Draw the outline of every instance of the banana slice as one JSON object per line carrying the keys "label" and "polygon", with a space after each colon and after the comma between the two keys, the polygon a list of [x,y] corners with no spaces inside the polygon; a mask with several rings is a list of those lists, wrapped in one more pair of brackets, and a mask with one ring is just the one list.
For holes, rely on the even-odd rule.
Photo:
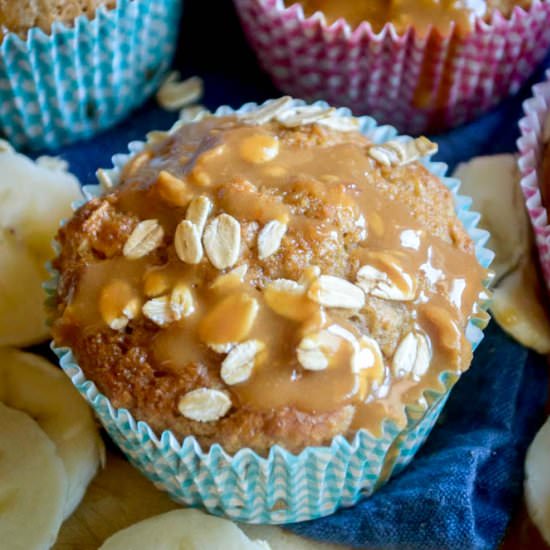
{"label": "banana slice", "polygon": [[0,350],[0,400],[9,406],[27,413],[34,418],[56,446],[57,452],[62,461],[67,477],[67,484],[63,514],[64,518],[68,517],[80,502],[90,481],[94,476],[102,459],[104,449],[90,409],[61,370],[39,356],[5,348]]}
{"label": "banana slice", "polygon": [[23,346],[37,343],[46,339],[49,333],[46,323],[46,315],[44,307],[45,296],[41,285],[44,279],[41,266],[28,250],[17,241],[12,234],[6,231],[0,230],[0,346],[10,345]]}
{"label": "banana slice", "polygon": [[544,309],[544,292],[540,284],[531,252],[533,243],[529,221],[525,209],[517,173],[515,157],[511,155],[497,155],[485,157],[479,157],[459,166],[453,175],[462,180],[461,190],[473,198],[474,209],[482,214],[480,225],[492,234],[488,245],[497,255],[491,267],[495,272],[495,283],[491,311],[498,324],[514,338],[522,344],[544,354],[550,352],[550,321]]}
{"label": "banana slice", "polygon": [[238,526],[250,537],[258,538],[264,540],[272,546],[273,550],[342,550],[342,546],[319,542],[303,538],[289,532],[279,527],[270,525],[261,525],[243,524]]}
{"label": "banana slice", "polygon": [[528,512],[533,522],[539,530],[546,543],[550,545],[550,417],[540,430],[529,448],[526,459],[525,468],[526,477],[524,487],[525,496]]}
{"label": "banana slice", "polygon": [[82,197],[78,180],[63,169],[59,162],[57,167],[51,163],[36,163],[23,155],[10,151],[2,151],[0,155],[0,172],[2,176],[0,183],[0,227],[11,232],[19,240],[25,243],[38,261],[42,264],[53,256],[52,242],[61,220],[71,215],[71,203]]}
{"label": "banana slice", "polygon": [[48,277],[44,264],[54,256],[52,241],[57,231],[60,221],[71,215],[71,203],[82,196],[77,179],[65,171],[60,163],[35,163],[28,158],[5,147],[0,150],[0,243],[0,345],[26,346],[45,340],[49,333],[45,322],[44,297],[41,285]]}
{"label": "banana slice", "polygon": [[518,265],[522,256],[528,253],[531,247],[530,226],[520,187],[514,155],[495,155],[474,158],[470,162],[459,165],[453,175],[462,181],[461,192],[472,197],[474,209],[482,215],[479,225],[492,234],[488,246],[497,254],[490,268],[495,272],[495,283]]}
{"label": "banana slice", "polygon": [[500,326],[521,344],[534,350],[541,354],[550,353],[550,321],[544,305],[546,297],[540,283],[532,260],[528,257],[522,259],[519,266],[502,280],[494,291],[491,309],[493,316]]}
{"label": "banana slice", "polygon": [[117,533],[111,537],[101,546],[100,550],[171,550],[269,550],[270,546],[262,541],[252,541],[233,523],[227,520],[210,516],[197,510],[189,509],[185,510],[175,510],[147,519]]}
{"label": "banana slice", "polygon": [[63,466],[50,439],[28,415],[0,404],[0,547],[11,550],[40,550],[50,548],[54,541],[63,517],[63,507],[66,490],[66,479]]}
{"label": "banana slice", "polygon": [[144,477],[123,458],[117,454],[109,453],[106,466],[93,480],[81,504],[62,526],[53,550],[97,550],[103,541],[118,531],[146,518],[178,508],[177,504],[172,501],[167,494],[156,489],[151,482]]}

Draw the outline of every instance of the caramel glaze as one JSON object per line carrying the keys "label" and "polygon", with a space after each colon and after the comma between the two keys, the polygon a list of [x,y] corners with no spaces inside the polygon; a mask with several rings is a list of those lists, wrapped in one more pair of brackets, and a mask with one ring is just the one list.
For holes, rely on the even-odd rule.
{"label": "caramel glaze", "polygon": [[[214,306],[229,295],[249,295],[259,303],[259,312],[246,339],[257,339],[265,344],[249,380],[226,388],[234,406],[265,410],[291,406],[312,413],[330,412],[349,404],[356,405],[351,429],[366,428],[376,435],[384,418],[390,418],[403,425],[405,404],[419,403],[426,388],[440,389],[439,377],[443,370],[458,374],[470,365],[471,347],[463,334],[469,318],[476,312],[485,273],[476,260],[472,245],[453,213],[449,192],[440,184],[441,204],[429,205],[422,186],[437,179],[418,163],[395,169],[380,166],[366,154],[370,141],[354,131],[345,135],[313,125],[306,140],[274,123],[252,127],[232,117],[221,118],[209,117],[198,123],[184,126],[166,140],[146,148],[124,168],[120,184],[111,195],[117,208],[139,219],[158,219],[166,235],[159,251],[137,260],[128,260],[120,253],[84,266],[69,301],[54,330],[57,343],[72,344],[63,325],[88,333],[106,328],[98,307],[101,289],[116,278],[129,282],[144,302],[144,277],[157,270],[172,284],[184,281],[193,291],[195,312],[190,316],[164,327],[151,326],[151,363],[175,375],[191,363],[218,370],[225,354],[214,354],[201,339],[201,320]],[[241,223],[241,248],[236,265],[248,264],[244,282],[231,289],[212,289],[210,285],[220,273],[210,264],[206,254],[198,265],[184,264],[175,253],[172,235],[187,210],[159,198],[157,180],[161,169],[182,180],[195,196],[206,195],[214,202],[210,219],[225,211]],[[262,291],[272,278],[300,279],[314,255],[326,254],[332,259],[322,272],[355,282],[358,269],[366,263],[386,272],[399,287],[406,272],[415,283],[415,299],[396,303],[367,295],[364,310],[330,309],[305,298],[293,320],[275,313],[267,304]],[[351,346],[343,342],[325,371],[307,371],[298,363],[296,349],[303,335],[337,323],[357,337],[364,333],[378,338],[385,366],[377,375],[366,370],[366,381],[350,369]],[[396,380],[391,368],[392,356],[401,338],[413,329],[428,336],[432,359],[427,373],[418,379],[408,376]],[[255,244],[259,228],[274,218],[289,225],[278,252],[260,261]],[[256,163],[243,159],[243,142],[263,135],[277,138],[280,150],[272,160]],[[307,217],[291,190],[302,189],[311,198]],[[231,335],[236,318],[229,315],[218,329]],[[431,209],[446,208],[453,220],[442,224],[434,221],[441,213]],[[411,200],[426,201],[419,215],[411,205]],[[383,312],[390,309],[393,321],[386,321]],[[400,185],[414,190],[401,196]],[[357,229],[343,231],[343,226]]]}

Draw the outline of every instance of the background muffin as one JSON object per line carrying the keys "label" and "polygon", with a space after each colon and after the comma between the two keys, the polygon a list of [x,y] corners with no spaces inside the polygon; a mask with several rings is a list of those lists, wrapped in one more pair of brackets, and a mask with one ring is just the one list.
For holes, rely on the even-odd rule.
{"label": "background muffin", "polygon": [[[200,503],[210,510],[251,521],[288,521],[325,515],[344,503],[354,502],[408,462],[434,422],[450,387],[471,359],[471,344],[464,336],[466,324],[475,344],[484,315],[477,306],[484,272],[475,258],[474,245],[455,215],[450,191],[414,158],[433,150],[427,140],[375,147],[371,140],[355,131],[358,122],[384,142],[394,135],[390,129],[374,130],[371,119],[356,120],[320,106],[296,109],[296,103],[283,99],[242,118],[215,116],[174,130],[169,136],[156,134],[112,175],[100,175],[114,190],[85,204],[60,232],[55,333],[62,366],[92,404],[112,436],[138,467],[183,503]],[[215,502],[202,498],[201,481],[181,470],[199,459],[220,496]],[[354,475],[342,487],[343,463],[358,465]],[[239,477],[235,468],[247,463],[258,475]],[[306,509],[300,505],[305,490],[317,495]],[[457,280],[461,305],[448,292]],[[227,493],[218,483],[239,485]],[[327,496],[326,483],[341,487]],[[272,482],[285,487],[271,493]],[[238,503],[226,499],[238,493]]]}
{"label": "background muffin", "polygon": [[270,75],[276,86],[286,93],[310,99],[324,99],[332,103],[349,106],[356,114],[370,114],[381,122],[392,124],[402,131],[413,133],[442,130],[471,120],[509,94],[517,91],[543,57],[550,44],[550,1],[474,3],[474,8],[481,6],[486,16],[472,15],[477,10],[467,11],[462,25],[450,25],[451,18],[447,18],[442,30],[429,27],[433,14],[442,4],[428,1],[423,9],[418,2],[398,3],[412,6],[423,13],[411,19],[405,6],[393,23],[377,16],[374,27],[367,21],[360,24],[337,18],[338,13],[345,17],[347,3],[334,3],[329,22],[320,12],[304,14],[302,3],[285,3],[281,0],[234,0],[245,32],[262,66]]}
{"label": "background muffin", "polygon": [[83,15],[93,18],[98,7],[103,6],[109,9],[116,7],[116,0],[43,0],[37,3],[30,0],[20,0],[16,3],[9,0],[0,0],[0,25],[5,32],[13,32],[24,37],[27,31],[34,27],[40,28],[46,33],[50,32],[52,23],[57,21],[70,26],[78,16]]}
{"label": "background muffin", "polygon": [[0,79],[3,83],[0,92],[0,128],[9,141],[18,147],[27,146],[32,148],[53,147],[87,137],[118,122],[154,92],[170,64],[174,49],[181,6],[180,0],[125,0],[60,2],[53,1],[4,3],[0,5],[0,23],[4,29],[0,55]]}

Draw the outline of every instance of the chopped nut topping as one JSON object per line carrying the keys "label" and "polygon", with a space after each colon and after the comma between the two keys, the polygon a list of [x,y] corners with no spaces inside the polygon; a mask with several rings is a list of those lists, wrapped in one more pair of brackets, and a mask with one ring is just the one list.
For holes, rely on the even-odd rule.
{"label": "chopped nut topping", "polygon": [[246,275],[248,268],[247,264],[243,264],[226,273],[218,276],[215,280],[211,285],[210,289],[216,289],[227,290],[236,288],[242,284]]}
{"label": "chopped nut topping", "polygon": [[422,157],[431,155],[437,152],[439,146],[422,136],[421,137],[405,142],[394,140],[378,145],[370,147],[368,151],[369,156],[384,166],[401,166],[417,160]]}
{"label": "chopped nut topping", "polygon": [[239,293],[230,295],[214,306],[202,319],[199,325],[199,336],[201,340],[209,345],[216,344],[236,343],[241,342],[247,338],[257,316],[259,308],[257,300],[244,293]]}
{"label": "chopped nut topping", "polygon": [[108,326],[114,330],[121,330],[125,328],[130,320],[136,318],[140,310],[140,300],[133,288],[126,282],[116,279],[111,282],[102,289],[99,301],[99,310],[104,321]]}
{"label": "chopped nut topping", "polygon": [[210,422],[215,421],[225,416],[231,407],[231,398],[225,393],[218,390],[207,388],[201,388],[189,392],[180,399],[178,405],[178,409],[181,414],[189,419],[201,422]]}
{"label": "chopped nut topping", "polygon": [[308,294],[309,298],[318,303],[324,306],[329,307],[351,309],[360,309],[364,306],[365,300],[365,296],[362,290],[358,287],[344,279],[337,277],[326,275],[321,275],[310,287]]}
{"label": "chopped nut topping", "polygon": [[287,225],[276,220],[272,220],[267,223],[258,234],[258,251],[260,259],[264,259],[276,253],[287,230]]}
{"label": "chopped nut topping", "polygon": [[165,274],[157,270],[153,270],[145,274],[144,279],[144,293],[148,298],[156,297],[168,291],[170,284],[168,279]]}
{"label": "chopped nut topping", "polygon": [[218,269],[224,269],[233,266],[237,261],[239,256],[241,239],[240,224],[236,219],[227,214],[221,214],[208,223],[204,230],[203,241],[204,247],[211,263]]}
{"label": "chopped nut topping", "polygon": [[333,354],[337,352],[341,344],[341,338],[333,334],[327,330],[323,330],[306,336],[300,341],[297,351],[298,360],[304,369],[316,371],[326,369],[329,365],[330,359]]}
{"label": "chopped nut topping", "polygon": [[417,332],[409,332],[401,341],[394,355],[392,363],[392,367],[395,377],[400,378],[412,374],[414,379],[418,379],[426,373],[429,367],[431,359],[431,353],[429,344],[425,335]]}
{"label": "chopped nut topping", "polygon": [[253,164],[261,164],[272,160],[276,158],[279,152],[279,142],[277,138],[271,135],[258,133],[248,137],[243,140],[240,146],[240,154],[243,160]]}
{"label": "chopped nut topping", "polygon": [[256,340],[249,340],[234,347],[222,363],[221,368],[221,376],[225,383],[229,385],[237,384],[245,381],[250,378],[255,365],[257,355],[265,349],[265,345],[260,341]]}
{"label": "chopped nut topping", "polygon": [[136,226],[123,247],[123,255],[129,259],[138,259],[147,255],[160,245],[164,236],[164,232],[158,221],[154,219],[140,221]]}
{"label": "chopped nut topping", "polygon": [[401,271],[400,276],[401,282],[401,286],[399,286],[397,281],[393,281],[387,273],[376,268],[370,265],[365,265],[360,268],[357,274],[357,285],[367,294],[388,300],[409,301],[415,299],[416,289],[416,285],[409,275]]}
{"label": "chopped nut topping", "polygon": [[157,177],[156,185],[161,198],[168,203],[178,207],[185,207],[190,201],[193,194],[186,182],[176,177],[164,170],[162,170]]}
{"label": "chopped nut topping", "polygon": [[174,244],[177,255],[180,260],[189,264],[198,264],[202,260],[203,254],[203,249],[198,228],[195,224],[187,220],[184,220],[177,225],[174,237]]}
{"label": "chopped nut topping", "polygon": [[268,122],[280,113],[287,109],[292,102],[292,98],[288,96],[285,96],[278,99],[271,101],[263,106],[249,112],[240,115],[241,119],[247,123],[251,124],[262,125]]}
{"label": "chopped nut topping", "polygon": [[191,291],[188,285],[184,283],[178,283],[173,289],[170,298],[170,307],[174,321],[180,320],[193,314],[195,310],[193,296]]}
{"label": "chopped nut topping", "polygon": [[163,109],[171,111],[175,111],[199,100],[203,94],[203,81],[198,77],[192,77],[180,82],[180,73],[176,71],[172,71],[168,76],[160,88],[156,95],[158,102]]}
{"label": "chopped nut topping", "polygon": [[194,224],[197,228],[200,237],[202,238],[202,236],[207,219],[212,209],[212,201],[207,196],[201,195],[201,196],[193,198],[189,204],[186,214],[186,219]]}

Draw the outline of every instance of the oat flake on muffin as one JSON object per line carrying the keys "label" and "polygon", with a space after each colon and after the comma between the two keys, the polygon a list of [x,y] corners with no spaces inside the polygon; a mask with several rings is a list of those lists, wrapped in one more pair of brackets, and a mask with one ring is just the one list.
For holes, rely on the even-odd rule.
{"label": "oat flake on muffin", "polygon": [[54,265],[60,273],[54,329],[56,345],[70,347],[84,373],[117,408],[126,408],[156,431],[171,430],[179,439],[193,434],[205,449],[218,442],[230,454],[246,447],[265,455],[274,444],[295,452],[309,446],[328,445],[337,434],[351,436],[360,428],[378,433],[384,418],[405,424],[405,406],[422,400],[425,389],[439,387],[439,375],[444,371],[460,373],[469,367],[472,351],[464,333],[469,318],[476,313],[485,273],[475,258],[474,245],[456,216],[450,191],[415,159],[434,149],[426,139],[389,142],[380,147],[354,129],[353,119],[334,118],[332,109],[306,110],[290,107],[284,98],[248,115],[204,118],[153,140],[123,168],[119,185],[81,207],[57,235],[62,249]]}

